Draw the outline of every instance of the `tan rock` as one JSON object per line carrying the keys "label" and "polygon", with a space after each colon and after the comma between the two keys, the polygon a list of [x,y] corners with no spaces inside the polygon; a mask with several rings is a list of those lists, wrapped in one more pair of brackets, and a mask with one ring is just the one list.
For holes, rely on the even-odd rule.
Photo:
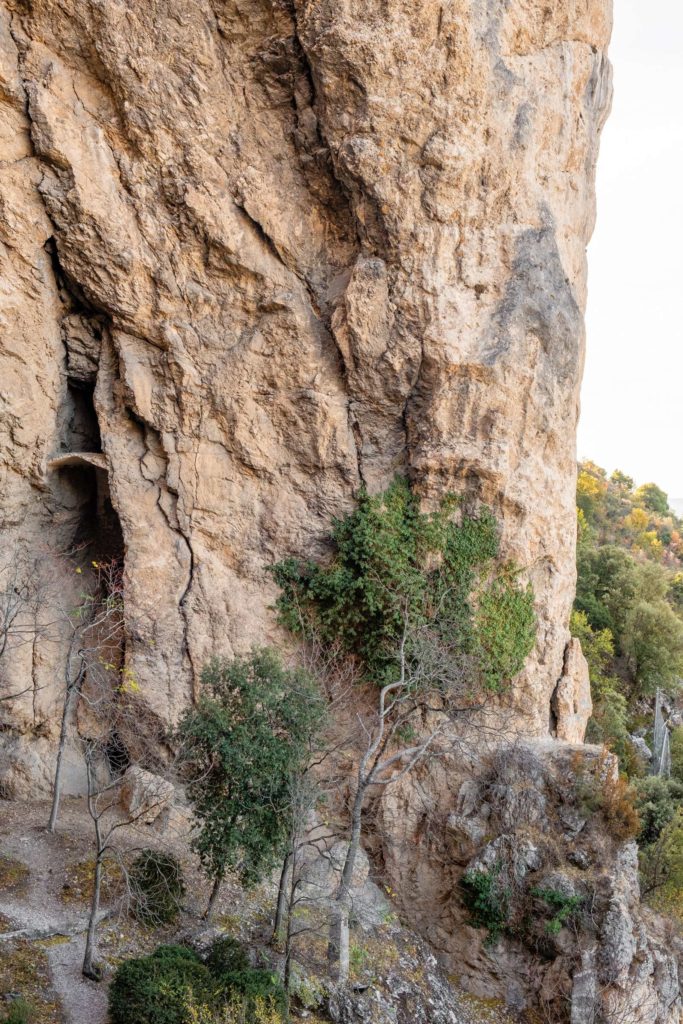
{"label": "tan rock", "polygon": [[[274,622],[271,564],[286,555],[323,554],[332,519],[350,508],[361,482],[375,492],[406,472],[429,508],[449,489],[463,495],[465,508],[487,502],[501,520],[503,557],[517,559],[535,588],[538,643],[516,688],[518,726],[529,735],[548,736],[551,697],[564,668],[575,575],[575,437],[584,340],[585,250],[594,222],[593,167],[612,88],[606,52],[611,16],[609,0],[487,4],[358,0],[228,0],[217,7],[204,0],[60,0],[4,1],[0,26],[0,252],[4,304],[0,317],[0,527],[10,546],[24,545],[47,566],[76,546],[85,574],[92,559],[124,559],[127,671],[148,714],[144,729],[173,724],[195,694],[205,658],[283,639]],[[0,692],[22,694],[0,705],[0,783],[28,777],[33,754],[46,764],[35,785],[45,792],[60,719],[63,641],[41,635],[0,659]],[[450,881],[425,864],[407,882],[426,903]],[[424,787],[450,792],[442,768],[431,768]],[[77,580],[59,588],[62,610],[78,601]],[[397,790],[396,811],[411,797]]]}
{"label": "tan rock", "polygon": [[552,698],[551,706],[555,721],[555,734],[557,739],[570,743],[583,743],[587,725],[592,712],[592,704],[589,671],[587,662],[582,652],[580,641],[576,638],[571,638],[566,648],[563,672],[558,682]]}
{"label": "tan rock", "polygon": [[168,780],[134,765],[127,769],[121,785],[119,800],[122,808],[131,819],[146,824],[152,824],[172,803],[174,795],[174,787]]}
{"label": "tan rock", "polygon": [[[384,487],[396,471],[408,472],[429,505],[449,488],[491,505],[502,520],[504,554],[522,562],[535,588],[539,643],[518,686],[528,732],[547,733],[549,700],[562,670],[574,580],[574,445],[583,350],[585,247],[594,218],[593,176],[599,132],[609,105],[609,0],[563,1],[548,14],[533,0],[505,8],[432,2],[384,7],[359,0],[297,0],[296,4],[227,3],[216,14],[204,1],[138,4],[39,0],[5,18],[2,38],[4,163],[0,175],[4,281],[0,522],[13,534],[58,552],[78,541],[97,551],[98,529],[90,510],[113,502],[125,542],[127,662],[155,715],[173,722],[192,695],[205,657],[276,639],[268,565],[284,555],[315,551],[363,479],[372,490]],[[9,727],[54,732],[59,696],[54,672],[3,714]],[[84,466],[46,461],[98,448],[106,458],[109,480]],[[7,686],[30,670],[24,651],[1,670]]]}

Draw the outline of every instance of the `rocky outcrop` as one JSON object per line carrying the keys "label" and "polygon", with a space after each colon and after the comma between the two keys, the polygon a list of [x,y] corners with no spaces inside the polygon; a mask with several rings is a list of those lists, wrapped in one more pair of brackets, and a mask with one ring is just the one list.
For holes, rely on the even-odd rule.
{"label": "rocky outcrop", "polygon": [[[0,527],[9,557],[0,559],[0,591],[20,575],[21,631],[0,657],[0,728],[0,783],[4,795],[23,796],[48,790],[62,703],[67,640],[59,624],[75,605],[94,561],[123,564],[125,644],[111,663],[135,689],[146,736],[175,721],[194,695],[205,658],[277,640],[269,565],[286,555],[322,554],[333,516],[350,508],[357,488],[383,489],[397,472],[408,474],[427,507],[454,490],[467,510],[488,502],[501,522],[503,556],[521,564],[535,591],[538,643],[516,688],[511,724],[529,736],[581,742],[591,704],[585,662],[567,627],[575,584],[575,435],[582,364],[587,243],[594,219],[593,181],[599,134],[610,103],[610,0],[505,3],[380,0],[107,0],[5,0],[0,6],[0,251],[3,285],[0,325]],[[506,860],[519,884],[553,860],[535,834],[547,826],[552,787],[531,756],[503,784],[463,783],[463,767],[437,762],[388,791],[378,812],[377,854],[397,892],[410,894],[410,919],[473,991],[522,1007],[532,991],[561,992],[577,1021],[589,1020],[597,997],[641,990],[661,1010],[675,985],[673,962],[612,876],[594,946],[555,951],[559,966],[540,977],[524,949],[507,946],[493,962],[451,898],[467,865]],[[597,850],[575,841],[587,824],[575,806],[551,814],[572,871],[596,863]],[[83,789],[80,761],[67,753],[66,793]],[[372,1010],[340,1007],[339,1018]]]}
{"label": "rocky outcrop", "polygon": [[551,699],[551,714],[554,721],[554,735],[560,740],[570,743],[579,743],[583,742],[588,722],[592,712],[592,702],[590,680],[587,662],[582,652],[579,639],[572,637],[565,648],[565,657],[563,671]]}
{"label": "rocky outcrop", "polygon": [[[615,765],[598,747],[544,741],[496,748],[480,767],[478,781],[465,777],[460,764],[448,762],[416,779],[408,777],[389,790],[378,809],[378,854],[390,883],[408,915],[462,987],[480,997],[501,1000],[516,1010],[537,1009],[549,1020],[586,1024],[678,1024],[683,1017],[683,945],[672,928],[640,904],[637,846],[614,817],[609,817],[610,798],[618,792]],[[480,920],[467,908],[466,879],[473,874],[485,880],[478,892]],[[487,918],[493,931],[482,925]]]}

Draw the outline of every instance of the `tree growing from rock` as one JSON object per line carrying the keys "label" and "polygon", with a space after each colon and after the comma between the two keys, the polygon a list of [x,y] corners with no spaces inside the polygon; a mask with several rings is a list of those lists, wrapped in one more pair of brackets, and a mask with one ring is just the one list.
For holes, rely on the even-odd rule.
{"label": "tree growing from rock", "polygon": [[398,477],[386,492],[373,497],[361,491],[357,509],[333,525],[334,558],[324,563],[285,560],[272,569],[281,590],[278,606],[281,622],[307,644],[311,638],[341,647],[341,655],[355,661],[366,684],[377,686],[372,712],[358,715],[361,740],[350,810],[348,844],[332,917],[329,949],[333,973],[344,983],[349,972],[349,925],[353,873],[361,844],[368,793],[396,782],[428,757],[445,756],[463,743],[464,726],[480,734],[485,730],[485,711],[521,669],[536,640],[532,588],[519,584],[519,570],[512,564],[497,566],[498,534],[495,518],[483,507],[476,516],[460,515],[456,498],[448,495],[432,514],[421,512],[419,500],[406,481]]}
{"label": "tree growing from rock", "polygon": [[245,658],[211,660],[202,673],[202,693],[196,707],[188,711],[180,724],[179,737],[189,780],[188,790],[198,828],[193,845],[213,885],[205,917],[211,918],[226,873],[233,870],[244,885],[254,884],[273,869],[286,843],[292,794],[291,780],[304,766],[310,750],[310,741],[323,715],[324,703],[306,671],[286,669],[273,651],[260,650]]}

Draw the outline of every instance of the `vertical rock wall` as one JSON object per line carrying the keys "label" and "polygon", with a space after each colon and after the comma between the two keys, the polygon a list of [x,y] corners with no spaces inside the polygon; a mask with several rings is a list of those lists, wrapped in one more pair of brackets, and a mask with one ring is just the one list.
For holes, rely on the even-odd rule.
{"label": "vertical rock wall", "polygon": [[[0,252],[3,280],[0,319],[0,526],[9,545],[24,543],[44,560],[92,534],[93,489],[107,487],[125,546],[127,661],[152,712],[169,721],[189,699],[208,652],[241,650],[275,636],[266,566],[286,554],[317,551],[333,516],[348,508],[360,483],[380,490],[396,472],[407,472],[428,503],[450,488],[493,506],[503,523],[503,551],[525,565],[537,597],[539,641],[519,690],[528,732],[547,732],[551,694],[562,673],[574,582],[574,465],[585,295],[585,248],[594,218],[593,180],[599,133],[609,104],[609,0],[516,0],[181,0],[4,0],[0,25]],[[35,758],[43,765],[55,733],[59,657],[40,641],[0,664],[5,691],[30,690],[0,709],[13,764],[2,763],[7,785],[19,792]],[[107,471],[53,464],[53,456],[101,447]]]}

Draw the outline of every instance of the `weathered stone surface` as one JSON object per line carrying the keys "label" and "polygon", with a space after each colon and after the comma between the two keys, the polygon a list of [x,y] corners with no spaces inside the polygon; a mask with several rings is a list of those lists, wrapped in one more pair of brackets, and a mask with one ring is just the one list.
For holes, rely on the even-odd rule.
{"label": "weathered stone surface", "polygon": [[588,665],[581,649],[580,639],[571,638],[566,647],[562,674],[552,695],[551,708],[555,723],[555,734],[558,739],[570,743],[579,743],[583,742],[588,722],[592,712],[592,700]]}
{"label": "weathered stone surface", "polygon": [[[610,102],[610,0],[525,1],[514,4],[429,0],[148,0],[5,0],[0,6],[0,255],[3,284],[0,317],[0,527],[7,550],[22,550],[54,580],[72,550],[82,575],[97,558],[122,559],[125,584],[125,666],[146,714],[144,729],[173,724],[192,698],[206,657],[283,639],[274,622],[269,565],[285,555],[321,553],[333,517],[350,508],[356,488],[383,489],[397,471],[408,474],[429,508],[449,489],[462,494],[466,508],[489,502],[502,523],[502,555],[518,560],[535,589],[538,643],[517,686],[513,719],[526,735],[549,736],[553,691],[558,738],[582,740],[587,714],[584,663],[566,628],[574,590],[576,420],[582,364],[586,245],[594,218],[593,178],[599,133]],[[549,810],[543,762],[531,750],[479,800],[449,764],[432,764],[387,792],[379,813],[386,876],[410,901],[410,917],[433,944],[487,994],[494,975],[517,1006],[536,981],[517,950],[503,952],[492,966],[451,906],[462,866],[455,863],[449,818],[474,846],[489,835],[528,831],[509,845],[519,879],[537,869]],[[38,629],[31,643],[14,644],[0,666],[0,713],[0,783],[10,796],[48,791],[62,701],[63,636]],[[660,947],[636,936],[648,970],[646,990],[676,983],[675,965]],[[72,572],[43,610],[48,619],[78,603],[79,583]],[[82,769],[70,750],[68,792],[82,787]],[[633,899],[614,895],[634,922]]]}
{"label": "weathered stone surface", "polygon": [[[585,246],[593,224],[593,174],[599,132],[609,104],[609,2],[523,6],[311,0],[126,4],[37,0],[5,3],[2,24],[2,232],[5,288],[2,324],[2,527],[49,552],[84,542],[90,555],[99,544],[90,514],[94,488],[107,486],[125,543],[127,663],[154,714],[173,721],[193,692],[200,666],[210,651],[234,652],[275,637],[267,565],[285,554],[311,552],[361,484],[383,488],[397,470],[408,472],[428,504],[449,488],[492,505],[502,519],[504,553],[521,561],[535,587],[540,637],[519,689],[528,731],[547,731],[549,698],[562,669],[574,575],[574,441],[583,350]],[[53,732],[57,685],[49,669],[23,697],[1,711],[10,730]],[[101,448],[109,476],[49,460],[69,452],[98,452]],[[8,687],[31,669],[25,650],[1,671]]]}
{"label": "weathered stone surface", "polygon": [[170,807],[174,796],[174,786],[168,781],[135,765],[127,770],[123,779],[120,792],[120,802],[121,806],[132,820],[151,825],[165,811]]}
{"label": "weathered stone surface", "polygon": [[[549,1019],[565,1020],[570,1006],[577,1021],[598,1019],[679,1024],[683,1010],[680,964],[683,945],[667,937],[667,925],[640,905],[636,843],[613,840],[600,814],[581,817],[583,789],[612,779],[613,763],[599,747],[537,740],[529,744],[517,743],[490,753],[478,786],[461,784],[462,763],[443,760],[389,787],[378,810],[377,832],[381,838],[381,863],[402,910],[455,973],[460,985],[476,995],[533,1006],[540,1000]],[[486,930],[472,928],[470,914],[463,904],[461,883],[466,870],[493,873],[514,940],[499,938],[493,948],[486,943]],[[553,913],[535,893],[545,890],[578,897],[580,906],[569,925],[551,933],[545,928]],[[460,833],[465,821],[478,826],[476,792],[479,805],[487,804],[486,835],[470,855]],[[535,941],[553,945],[549,960],[539,961]],[[584,951],[590,948],[595,954],[578,969]],[[452,807],[467,809],[469,815],[449,812]]]}

